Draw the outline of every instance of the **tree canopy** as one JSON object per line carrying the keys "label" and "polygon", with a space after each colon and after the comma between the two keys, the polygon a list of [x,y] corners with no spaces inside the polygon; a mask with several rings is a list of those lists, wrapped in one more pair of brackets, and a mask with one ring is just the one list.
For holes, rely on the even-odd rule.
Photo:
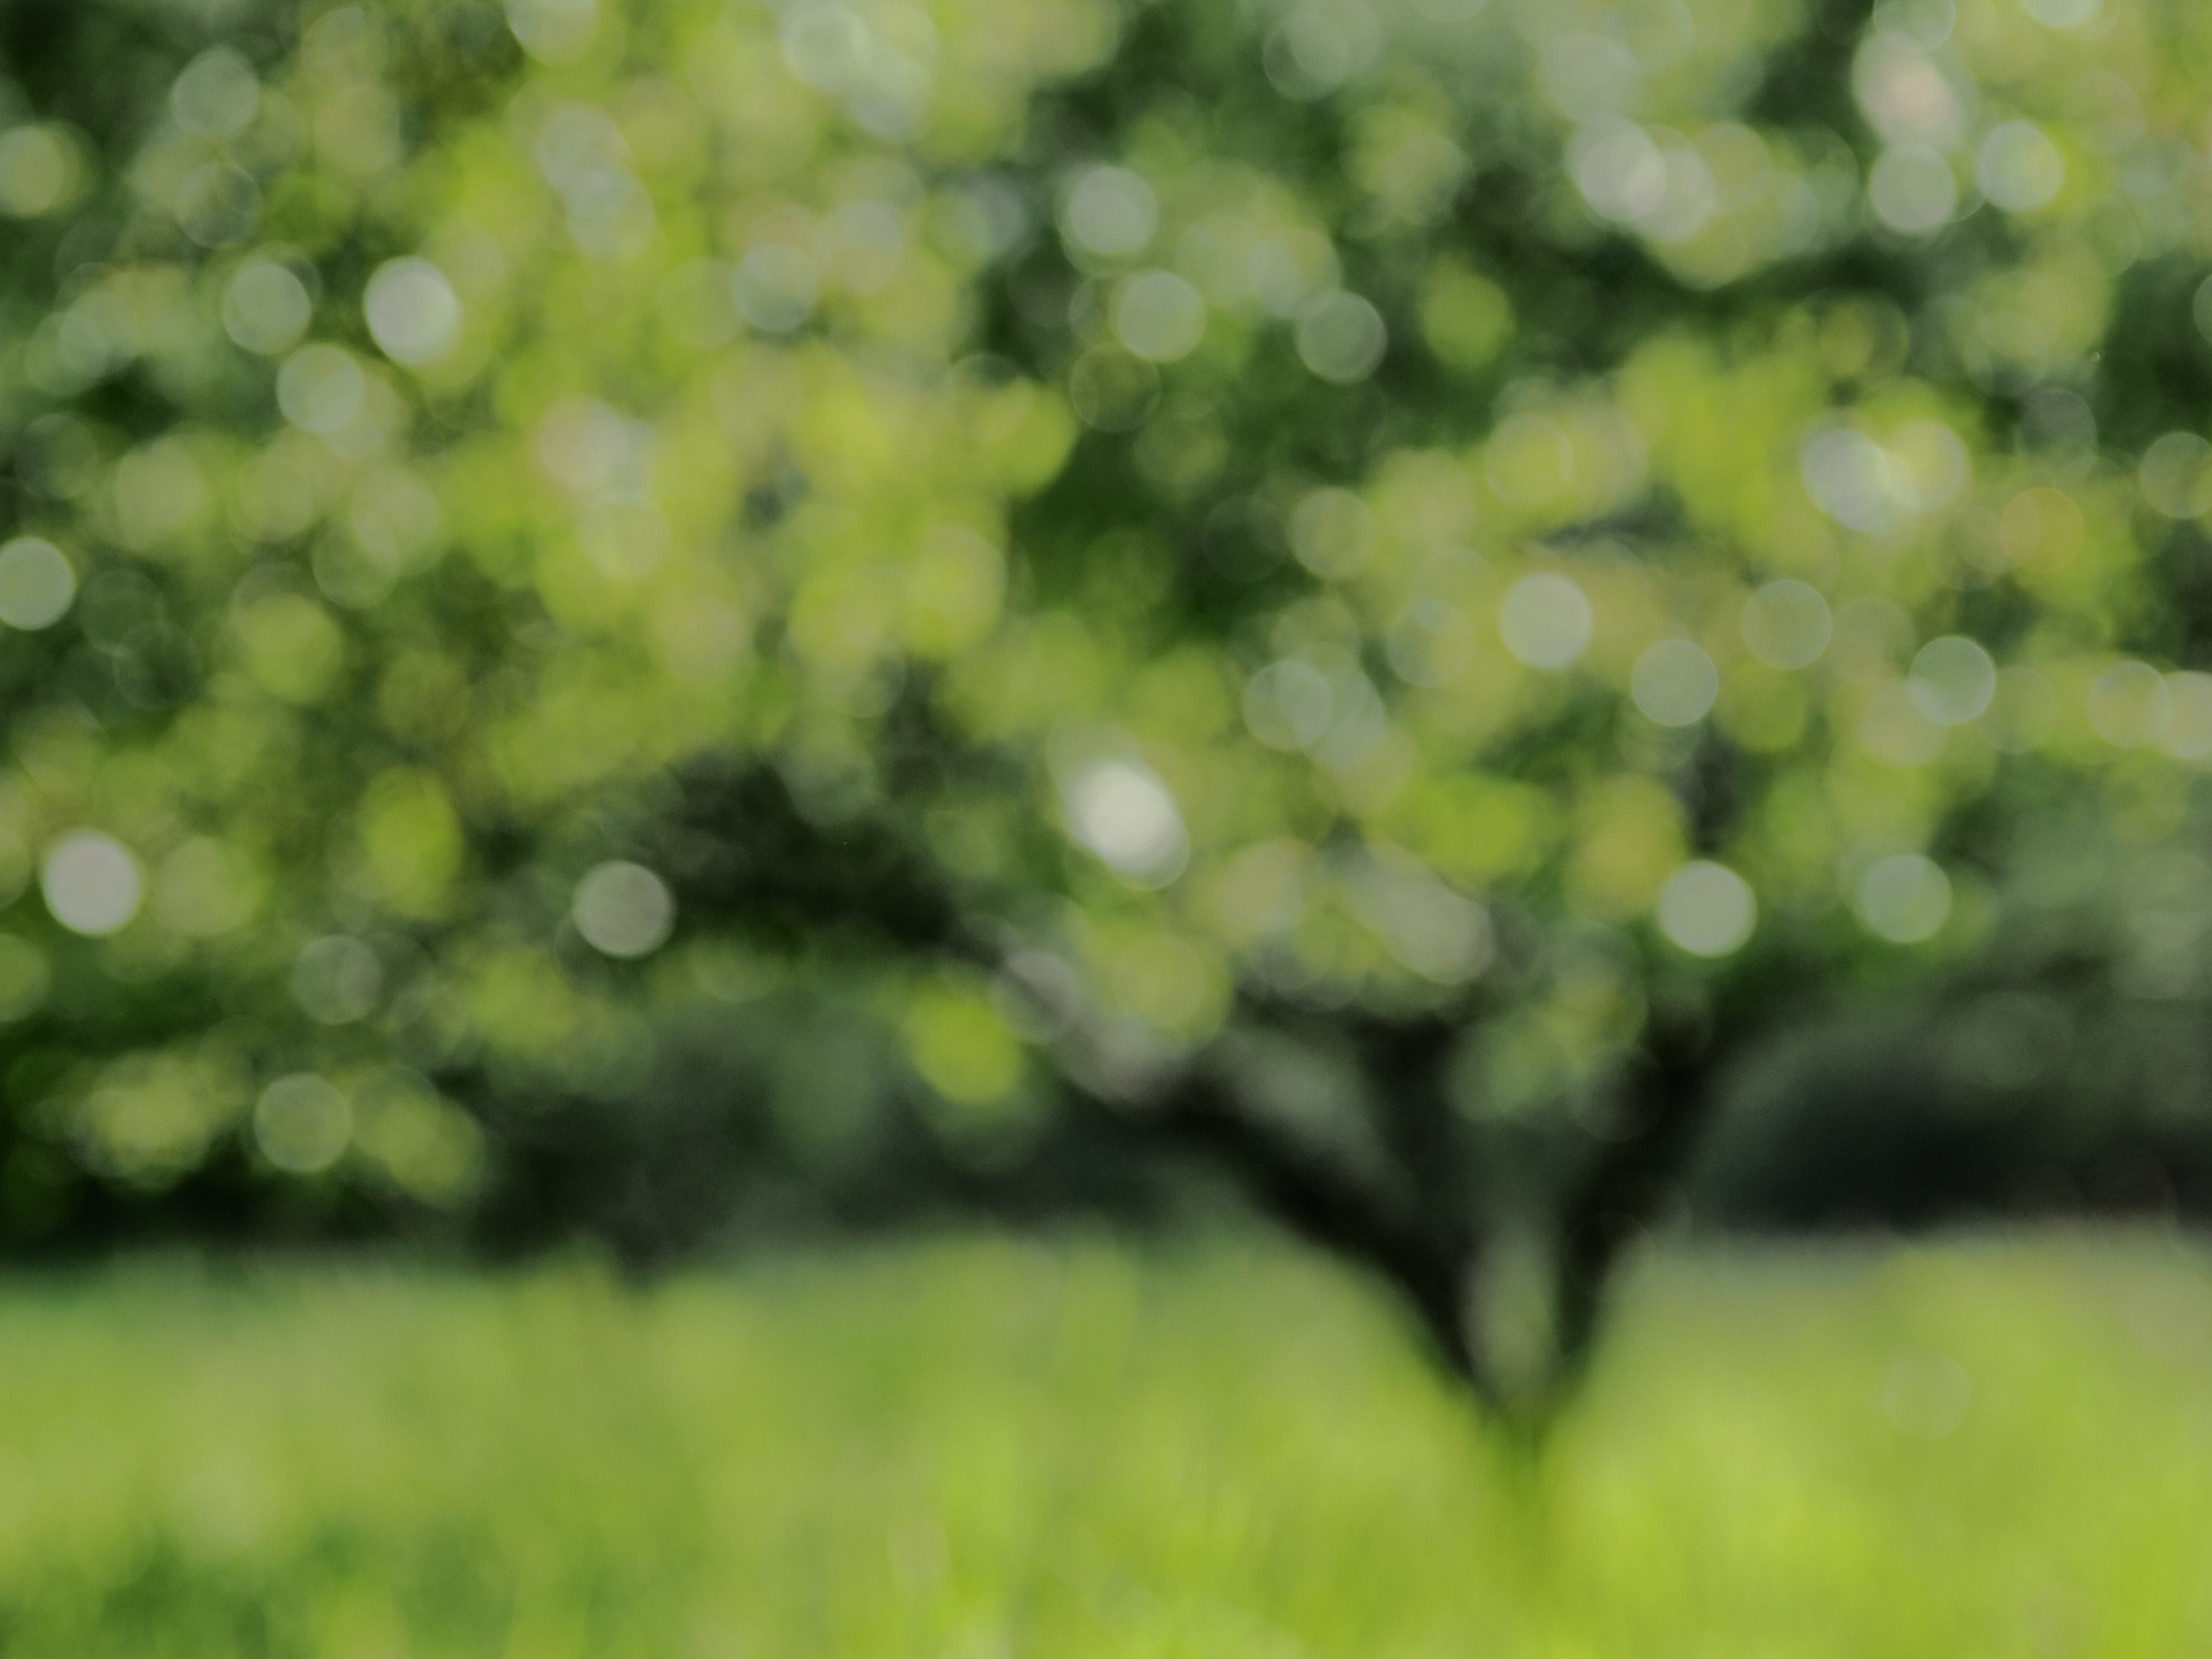
{"label": "tree canopy", "polygon": [[[2155,1012],[2200,994],[2212,872],[2198,852],[2212,737],[2203,518],[2212,508],[2202,15],[2084,0],[1670,0],[1620,8],[1515,0],[1095,0],[276,4],[275,0],[21,0],[0,18],[0,1051],[9,1112],[0,1217],[24,1241],[159,1214],[299,1228],[576,1208],[648,1248],[751,1180],[772,1217],[860,1170],[928,1170],[947,1189],[1084,1181],[1137,1146],[1209,1154],[1286,1218],[1395,1281],[1452,1362],[1495,1394],[1539,1391],[1583,1351],[1616,1253],[1663,1212],[1724,1070],[1785,1022],[1866,996],[1946,1010],[1966,1090],[2109,1071],[2113,1050],[2054,1040],[2068,998]],[[2148,1110],[2197,1110],[2204,1038],[2183,1020],[2139,1059]]]}

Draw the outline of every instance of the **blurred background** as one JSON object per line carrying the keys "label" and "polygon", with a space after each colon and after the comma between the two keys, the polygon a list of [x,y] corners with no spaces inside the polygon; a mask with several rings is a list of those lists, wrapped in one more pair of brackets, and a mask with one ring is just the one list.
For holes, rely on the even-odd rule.
{"label": "blurred background", "polygon": [[2212,21],[2159,0],[1005,0],[12,1],[0,14],[0,1638],[28,1651],[555,1654],[1534,1652],[2163,1653],[2212,1623],[2185,1449],[2212,1432],[2212,1289],[2189,1229],[2212,1205]]}

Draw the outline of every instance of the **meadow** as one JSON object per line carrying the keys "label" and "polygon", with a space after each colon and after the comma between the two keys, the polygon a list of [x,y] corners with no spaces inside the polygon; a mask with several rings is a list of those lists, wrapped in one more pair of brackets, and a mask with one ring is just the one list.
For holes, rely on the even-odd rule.
{"label": "meadow", "polygon": [[500,1274],[164,1258],[0,1285],[0,1652],[31,1656],[793,1659],[1055,1659],[1680,1656],[1706,1659],[2187,1654],[2212,1644],[2212,1266],[2192,1245],[2139,1235],[1667,1254],[1638,1268],[1588,1395],[1537,1458],[1518,1455],[1430,1372],[1382,1302],[1322,1264],[1236,1239],[1177,1247],[963,1240],[775,1261],[633,1287],[586,1260]]}

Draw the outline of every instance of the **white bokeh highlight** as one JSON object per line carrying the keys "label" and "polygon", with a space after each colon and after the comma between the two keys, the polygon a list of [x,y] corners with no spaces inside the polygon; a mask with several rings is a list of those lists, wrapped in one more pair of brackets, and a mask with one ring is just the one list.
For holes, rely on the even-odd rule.
{"label": "white bokeh highlight", "polygon": [[1881,859],[1869,867],[1861,877],[1855,896],[1855,908],[1862,922],[1870,932],[1893,944],[1922,943],[1939,932],[1949,916],[1953,900],[1952,884],[1942,867],[1920,853],[1905,853]]}
{"label": "white bokeh highlight", "polygon": [[1948,635],[1930,641],[1915,655],[1907,683],[1909,695],[1921,713],[1938,725],[1956,726],[1975,720],[1989,708],[1997,688],[1997,669],[1989,653],[1980,644],[1963,635]]}
{"label": "white bokeh highlight", "polygon": [[1656,902],[1656,917],[1662,932],[1674,945],[1693,955],[1711,958],[1730,955],[1748,941],[1756,927],[1758,909],[1755,896],[1741,877],[1724,865],[1708,860],[1693,860],[1678,868],[1662,885]]}
{"label": "white bokeh highlight", "polygon": [[268,258],[252,258],[242,264],[234,273],[224,291],[221,316],[227,334],[240,348],[264,356],[279,356],[289,351],[303,338],[313,319],[313,301],[301,277],[287,266]]}
{"label": "white bokeh highlight", "polygon": [[1119,292],[1112,312],[1115,331],[1124,345],[1135,355],[1156,362],[1172,362],[1189,355],[1202,340],[1207,322],[1205,300],[1191,284],[1169,270],[1146,270],[1131,278]]}
{"label": "white bokeh highlight", "polygon": [[349,1100],[331,1083],[313,1073],[298,1073],[280,1077],[267,1085],[257,1100],[252,1123],[255,1142],[270,1164],[291,1175],[307,1176],[320,1173],[337,1163],[349,1147],[352,1135],[352,1115]]}
{"label": "white bokeh highlight", "polygon": [[143,878],[136,857],[120,842],[101,831],[83,829],[64,836],[50,848],[39,872],[41,893],[51,914],[64,927],[87,937],[101,937],[118,932],[137,915],[143,898]]}
{"label": "white bokeh highlight", "polygon": [[1711,711],[1717,699],[1720,684],[1717,668],[1710,656],[1692,641],[1677,638],[1658,641],[1640,654],[1632,672],[1631,696],[1640,712],[1659,725],[1673,727],[1692,726]]}
{"label": "white bokeh highlight", "polygon": [[572,920],[586,942],[605,955],[620,959],[647,956],[667,939],[675,922],[675,903],[665,884],[652,870],[631,862],[612,860],[593,867],[577,884],[571,905]]}
{"label": "white bokeh highlight", "polygon": [[432,363],[449,352],[460,335],[464,309],[450,282],[437,266],[420,258],[404,258],[384,263],[371,276],[364,293],[363,309],[369,331],[380,349],[393,361],[410,367]]}
{"label": "white bokeh highlight", "polygon": [[1595,619],[1590,604],[1580,587],[1566,576],[1553,573],[1540,573],[1521,579],[1507,593],[1499,609],[1499,633],[1507,650],[1524,665],[1553,672],[1568,667],[1581,657],[1591,640]]}
{"label": "white bokeh highlight", "polygon": [[1076,771],[1064,787],[1064,803],[1071,832],[1078,842],[1120,875],[1139,885],[1162,885],[1179,874],[1188,852],[1188,835],[1172,793],[1154,772],[1135,761],[1115,759],[1094,762]]}
{"label": "white bokeh highlight", "polygon": [[1747,647],[1758,661],[1778,669],[1800,669],[1809,665],[1824,653],[1833,634],[1833,619],[1825,597],[1809,584],[1785,578],[1760,586],[1747,601],[1741,629]]}
{"label": "white bokeh highlight", "polygon": [[76,575],[66,556],[50,542],[36,537],[21,537],[0,546],[0,623],[19,630],[35,631],[51,626],[68,611],[76,592]]}
{"label": "white bokeh highlight", "polygon": [[1091,168],[1077,179],[1066,195],[1060,222],[1067,240],[1089,254],[1103,258],[1120,258],[1138,253],[1152,239],[1158,218],[1156,195],[1144,179],[1126,168],[1108,166]]}

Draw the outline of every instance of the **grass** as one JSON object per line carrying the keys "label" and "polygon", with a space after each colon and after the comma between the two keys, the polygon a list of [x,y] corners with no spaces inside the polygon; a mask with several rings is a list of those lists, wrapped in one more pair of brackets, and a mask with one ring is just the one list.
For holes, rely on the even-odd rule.
{"label": "grass", "polygon": [[1589,1396],[1537,1468],[1522,1471],[1419,1364],[1383,1308],[1322,1267],[1235,1243],[1182,1252],[964,1242],[690,1277],[638,1293],[585,1265],[503,1279],[143,1262],[92,1277],[0,1280],[0,1653],[41,1656],[767,1659],[1398,1656],[2178,1656],[2212,1647],[2212,1270],[2180,1246],[2142,1238],[1673,1258],[1640,1274]]}

